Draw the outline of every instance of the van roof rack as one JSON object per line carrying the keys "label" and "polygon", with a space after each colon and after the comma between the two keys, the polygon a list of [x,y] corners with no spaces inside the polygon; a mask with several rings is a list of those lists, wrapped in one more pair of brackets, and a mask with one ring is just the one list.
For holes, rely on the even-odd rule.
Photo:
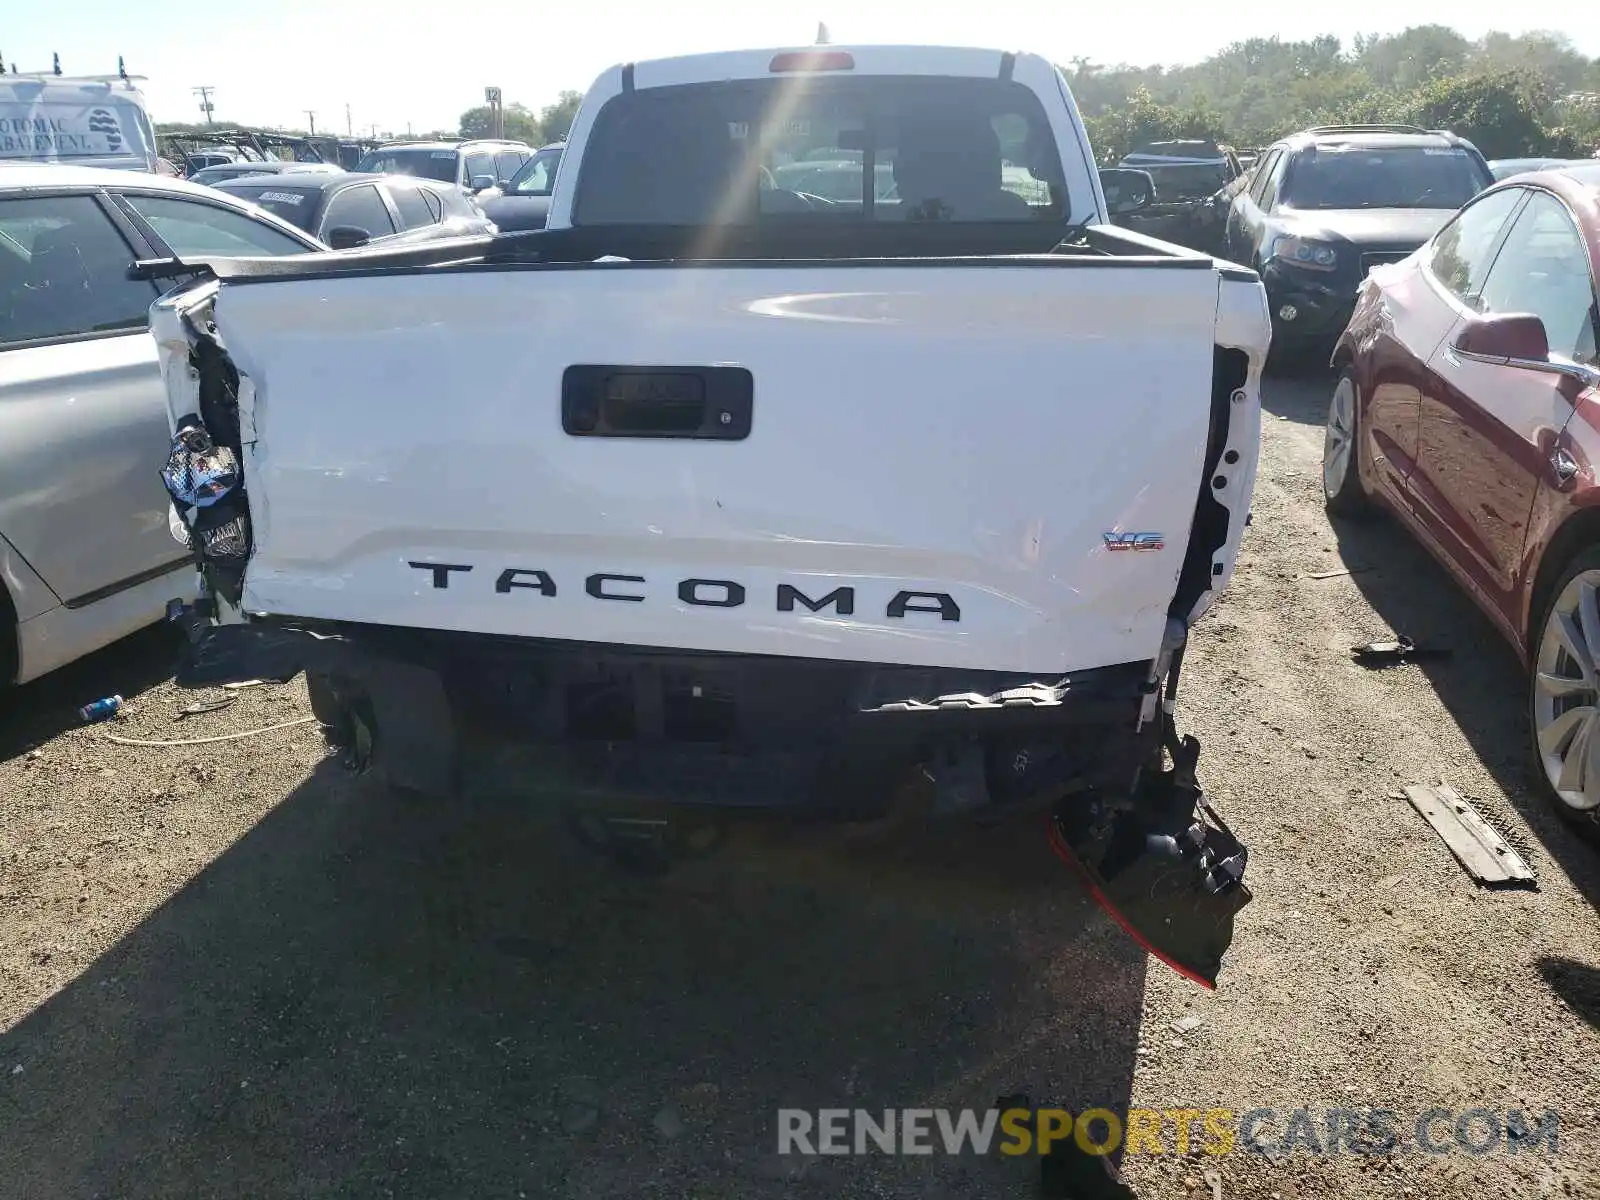
{"label": "van roof rack", "polygon": [[1382,123],[1356,124],[1335,124],[1312,127],[1305,131],[1312,134],[1339,133],[1389,133],[1419,135],[1438,134],[1440,131],[1426,129],[1415,125],[1400,123]]}
{"label": "van roof rack", "polygon": [[117,74],[75,75],[65,75],[62,69],[59,53],[52,53],[52,65],[49,70],[19,71],[14,62],[7,66],[4,55],[0,53],[0,77],[4,77],[57,78],[67,82],[97,82],[110,83],[143,80],[148,77],[131,75],[127,72],[123,56],[117,56]]}

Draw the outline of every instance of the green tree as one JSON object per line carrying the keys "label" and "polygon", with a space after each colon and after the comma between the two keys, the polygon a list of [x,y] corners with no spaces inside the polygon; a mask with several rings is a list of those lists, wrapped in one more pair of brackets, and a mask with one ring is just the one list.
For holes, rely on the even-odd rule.
{"label": "green tree", "polygon": [[1600,92],[1575,92],[1561,98],[1552,105],[1551,116],[1552,123],[1547,129],[1553,143],[1561,147],[1551,153],[1574,156],[1600,156]]}
{"label": "green tree", "polygon": [[1576,51],[1567,35],[1553,32],[1533,32],[1515,37],[1502,33],[1489,33],[1478,46],[1475,57],[1476,64],[1486,71],[1515,71],[1540,79],[1553,94],[1562,94],[1583,88],[1594,79],[1595,63]]}
{"label": "green tree", "polygon": [[1436,78],[1415,91],[1406,104],[1410,119],[1427,128],[1445,128],[1470,139],[1489,159],[1545,154],[1551,141],[1541,120],[1536,101],[1537,87],[1518,71]]}
{"label": "green tree", "polygon": [[1378,88],[1387,90],[1410,91],[1420,86],[1436,75],[1458,73],[1464,69],[1474,53],[1473,43],[1454,30],[1442,25],[1413,26],[1395,35],[1356,38],[1353,59]]}
{"label": "green tree", "polygon": [[[513,102],[503,108],[504,137],[534,144],[540,141],[540,118],[524,105]],[[481,138],[494,136],[492,117],[487,105],[467,109],[461,116],[459,128],[460,136],[470,138]]]}
{"label": "green tree", "polygon": [[[505,137],[537,145],[560,140],[566,136],[582,98],[582,92],[565,90],[559,93],[555,102],[546,106],[537,114],[526,105],[516,102],[506,105],[503,113]],[[484,105],[465,110],[460,119],[459,132],[461,137],[478,138],[494,136],[490,109]]]}
{"label": "green tree", "polygon": [[1147,89],[1139,88],[1124,106],[1086,119],[1092,147],[1103,162],[1115,162],[1138,147],[1153,141],[1193,138],[1215,138],[1221,136],[1221,123],[1216,114],[1197,103],[1181,109],[1155,100]]}
{"label": "green tree", "polygon": [[1600,138],[1600,91],[1600,60],[1587,59],[1561,34],[1489,35],[1476,42],[1443,25],[1420,25],[1392,35],[1358,37],[1348,49],[1331,35],[1296,41],[1261,36],[1236,42],[1201,62],[1176,67],[1097,64],[1079,57],[1062,67],[1101,154],[1115,154],[1152,129],[1163,136],[1189,135],[1202,129],[1237,147],[1259,146],[1314,123],[1413,121],[1476,132],[1488,153],[1509,146],[1517,152],[1589,153]]}
{"label": "green tree", "polygon": [[583,93],[573,90],[562,90],[555,102],[543,108],[538,118],[539,140],[545,143],[563,140],[569,131],[583,97]]}

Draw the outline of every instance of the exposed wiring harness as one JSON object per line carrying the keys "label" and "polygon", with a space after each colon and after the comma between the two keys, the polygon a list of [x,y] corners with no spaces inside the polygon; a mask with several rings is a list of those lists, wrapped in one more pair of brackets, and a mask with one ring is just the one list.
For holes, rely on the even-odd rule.
{"label": "exposed wiring harness", "polygon": [[122,745],[148,747],[169,747],[201,745],[241,740],[282,729],[318,721],[315,716],[308,716],[248,731],[195,739],[169,740],[144,740],[127,738],[108,733],[104,736],[109,741]]}

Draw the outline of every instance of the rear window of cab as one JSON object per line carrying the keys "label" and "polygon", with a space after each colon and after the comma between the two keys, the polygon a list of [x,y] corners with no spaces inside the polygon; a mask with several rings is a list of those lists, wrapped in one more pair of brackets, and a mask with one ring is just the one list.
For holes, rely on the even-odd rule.
{"label": "rear window of cab", "polygon": [[1032,90],[1013,81],[990,78],[807,75],[639,89],[613,97],[603,106],[588,139],[574,203],[573,225],[663,226],[738,224],[806,218],[856,221],[995,222],[1063,221],[1067,215],[1064,176],[1047,116]]}

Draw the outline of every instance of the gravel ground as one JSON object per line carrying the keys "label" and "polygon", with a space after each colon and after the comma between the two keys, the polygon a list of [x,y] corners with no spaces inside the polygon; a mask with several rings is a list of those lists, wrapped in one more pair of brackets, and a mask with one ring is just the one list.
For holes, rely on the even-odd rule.
{"label": "gravel ground", "polygon": [[[1515,659],[1417,547],[1389,523],[1331,528],[1320,508],[1317,469],[1326,381],[1271,382],[1263,466],[1244,558],[1228,597],[1198,631],[1186,670],[1179,725],[1203,741],[1202,780],[1251,849],[1255,901],[1242,914],[1219,992],[1206,993],[1145,958],[1084,900],[1031,825],[856,841],[830,831],[748,830],[717,854],[658,882],[615,876],[567,847],[546,816],[504,797],[441,807],[388,798],[326,756],[310,724],[210,747],[126,748],[104,737],[196,738],[256,728],[307,714],[302,685],[245,689],[231,709],[174,720],[196,697],[162,680],[171,638],[157,629],[12,696],[0,743],[0,1196],[324,1196],[997,1197],[1035,1194],[1029,1162],[938,1157],[793,1160],[774,1154],[776,1107],[983,1106],[1018,1089],[1071,1107],[1276,1108],[1275,1138],[1297,1108],[1392,1108],[1403,1133],[1428,1108],[1558,1111],[1559,1153],[1127,1155],[1122,1170],[1139,1198],[1600,1196],[1600,855],[1559,827],[1527,785]],[[1479,891],[1394,789],[1444,781],[1473,800],[1538,871],[1538,891]],[[1376,673],[1350,664],[1348,646],[1393,629],[1449,643],[1453,659]],[[78,728],[72,708],[114,690],[131,702],[115,724]],[[1365,570],[1319,581],[1306,576],[1345,563]]]}

